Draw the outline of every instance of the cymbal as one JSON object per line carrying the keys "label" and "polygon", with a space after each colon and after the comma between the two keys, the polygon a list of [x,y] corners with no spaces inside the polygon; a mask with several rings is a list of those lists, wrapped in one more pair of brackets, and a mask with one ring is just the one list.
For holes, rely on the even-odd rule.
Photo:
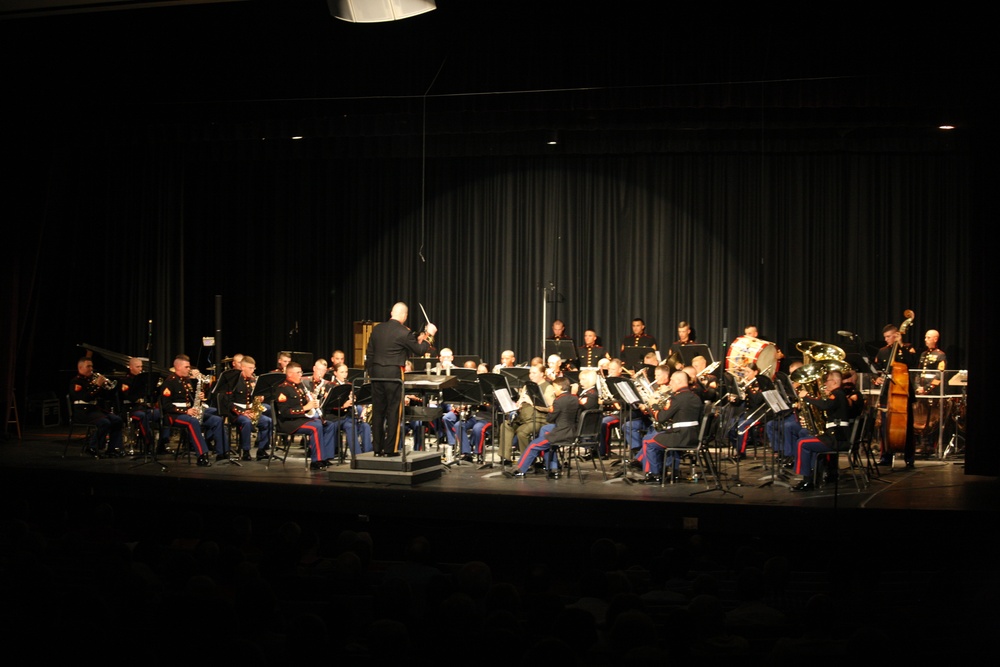
{"label": "cymbal", "polygon": [[222,359],[220,363],[226,363],[230,362],[234,360],[234,357],[226,357]]}

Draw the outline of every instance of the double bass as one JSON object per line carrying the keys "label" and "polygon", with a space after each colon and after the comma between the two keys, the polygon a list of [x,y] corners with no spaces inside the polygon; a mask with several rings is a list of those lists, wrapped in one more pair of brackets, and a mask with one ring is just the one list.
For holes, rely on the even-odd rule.
{"label": "double bass", "polygon": [[909,386],[909,370],[906,364],[896,360],[902,339],[913,322],[915,313],[911,310],[904,310],[905,319],[898,328],[899,335],[891,349],[883,376],[883,381],[879,402],[883,424],[882,458],[886,458],[895,452],[904,452],[907,443],[910,395]]}

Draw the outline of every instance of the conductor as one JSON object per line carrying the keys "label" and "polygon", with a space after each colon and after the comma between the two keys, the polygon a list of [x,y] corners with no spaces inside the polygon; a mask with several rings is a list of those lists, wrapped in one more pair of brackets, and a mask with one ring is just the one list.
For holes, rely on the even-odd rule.
{"label": "conductor", "polygon": [[366,352],[366,367],[372,382],[372,443],[375,456],[399,456],[400,428],[403,411],[403,383],[380,381],[386,379],[403,380],[404,368],[408,356],[421,356],[430,350],[437,327],[428,321],[424,331],[417,335],[405,325],[408,315],[408,305],[399,301],[392,308],[389,319],[376,325],[370,335]]}

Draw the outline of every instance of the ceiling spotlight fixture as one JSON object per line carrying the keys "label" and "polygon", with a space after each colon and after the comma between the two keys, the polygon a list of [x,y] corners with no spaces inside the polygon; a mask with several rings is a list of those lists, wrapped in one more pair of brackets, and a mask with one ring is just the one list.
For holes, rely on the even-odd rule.
{"label": "ceiling spotlight fixture", "polygon": [[943,124],[938,126],[938,129],[943,130],[951,130],[956,129],[954,125],[947,124]]}
{"label": "ceiling spotlight fixture", "polygon": [[349,22],[366,23],[396,21],[428,12],[436,9],[435,0],[327,0],[331,16]]}
{"label": "ceiling spotlight fixture", "polygon": [[550,131],[546,136],[545,143],[548,145],[557,145],[559,142],[559,136],[558,131]]}

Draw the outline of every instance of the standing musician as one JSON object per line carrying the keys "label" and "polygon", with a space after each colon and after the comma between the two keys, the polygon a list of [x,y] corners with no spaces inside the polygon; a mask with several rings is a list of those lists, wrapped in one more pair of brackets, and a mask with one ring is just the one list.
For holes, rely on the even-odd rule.
{"label": "standing musician", "polygon": [[551,328],[552,330],[551,339],[556,340],[569,340],[572,338],[566,330],[563,322],[557,319],[553,321]]}
{"label": "standing musician", "polygon": [[646,333],[644,319],[637,317],[632,319],[632,334],[625,337],[622,342],[620,351],[624,352],[625,348],[630,347],[649,347],[655,350],[657,349],[657,343],[654,337]]}
{"label": "standing musician", "polygon": [[70,381],[69,392],[73,407],[73,417],[76,422],[96,425],[96,432],[88,447],[88,453],[96,457],[106,437],[108,441],[107,456],[114,457],[121,457],[125,455],[123,448],[123,421],[120,416],[102,408],[98,401],[103,393],[112,391],[114,385],[102,375],[94,373],[92,359],[84,357],[78,360],[77,366],[78,374]]}
{"label": "standing musician", "polygon": [[[903,341],[901,333],[896,325],[890,323],[883,327],[883,335],[886,345],[879,349],[875,361],[876,367],[882,371],[891,369],[891,363],[903,363],[907,369],[917,367],[918,356],[913,346]],[[913,434],[913,409],[906,409],[904,459],[906,468],[914,468],[915,446]],[[887,412],[888,406],[883,404],[888,398],[884,392],[880,399],[882,442],[888,444],[890,423]],[[878,465],[892,466],[892,453],[884,443],[881,448],[882,453]],[[914,401],[915,390],[914,383],[908,383],[908,392],[907,405],[911,406]],[[874,381],[875,386],[882,386],[887,379],[892,382],[891,377],[877,377]],[[894,346],[896,350],[895,358],[890,359]]]}
{"label": "standing musician", "polygon": [[[849,420],[847,395],[842,386],[842,374],[838,371],[829,371],[824,381],[823,397],[811,397],[804,389],[800,389],[799,396],[801,401],[815,406],[824,412],[826,416],[825,429],[823,434],[800,439],[796,446],[796,461],[795,473],[804,477],[791,491],[807,491],[815,488],[812,478],[817,457],[822,453],[845,450],[849,445]],[[824,482],[834,482],[837,476],[836,465],[824,475]]]}
{"label": "standing musician", "polygon": [[[335,425],[336,429],[334,440],[336,442],[340,430],[344,430],[347,440],[348,446],[353,456],[372,451],[372,432],[371,425],[362,419],[364,408],[353,403],[353,392],[339,405],[332,405],[328,402],[326,406],[325,413]],[[349,369],[346,364],[340,363],[334,370],[332,386],[337,387],[351,384],[348,380]]]}
{"label": "standing musician", "polygon": [[291,355],[287,352],[280,352],[277,356],[276,361],[277,365],[275,369],[270,372],[276,373],[285,373],[288,363],[291,362]]}
{"label": "standing musician", "polygon": [[608,357],[607,351],[602,347],[597,344],[597,334],[593,329],[587,329],[583,335],[584,345],[577,348],[577,352],[580,368],[593,368],[597,367],[600,360]]}
{"label": "standing musician", "polygon": [[684,362],[679,350],[680,347],[697,343],[689,322],[681,321],[677,327],[678,339],[673,342],[668,353],[667,361],[673,370],[680,370],[684,367]]}
{"label": "standing musician", "polygon": [[255,456],[257,461],[270,459],[268,451],[274,423],[269,415],[264,414],[266,406],[261,402],[255,403],[255,398],[253,394],[257,379],[254,373],[256,366],[254,358],[247,355],[241,355],[241,373],[234,384],[230,394],[229,409],[230,419],[234,420],[237,426],[240,441],[241,459],[250,462],[251,437],[256,417],[257,439],[257,451]]}
{"label": "standing musician", "polygon": [[673,451],[665,452],[669,448],[693,447],[696,443],[703,405],[702,401],[690,388],[690,378],[685,371],[671,371],[666,363],[656,369],[657,386],[668,390],[657,392],[669,397],[662,404],[647,406],[654,423],[654,428],[642,441],[641,459],[647,483],[661,483],[660,472],[667,466],[675,480],[679,476],[680,455]]}
{"label": "standing musician", "polygon": [[[759,332],[756,325],[749,325],[744,328],[744,335],[755,339],[759,339]],[[779,347],[775,346],[775,360],[776,365],[775,372],[780,369],[780,364],[785,355],[783,353]]]}
{"label": "standing musician", "polygon": [[[537,437],[530,442],[517,464],[517,469],[510,475],[522,479],[538,456],[543,454],[544,466],[551,478],[559,478],[558,464],[551,449],[552,442],[569,443],[575,438],[578,413],[581,406],[576,397],[570,393],[570,381],[564,377],[558,377],[553,383],[555,396],[544,426],[540,429]],[[596,395],[592,396],[594,408],[597,404]]]}
{"label": "standing musician", "polygon": [[[924,337],[925,347],[919,358],[918,368],[923,371],[945,371],[947,366],[946,353],[938,347],[939,337],[939,331],[931,329],[926,332]],[[915,390],[917,394],[933,395],[938,392],[941,380],[940,374],[928,372],[927,377],[921,376]]]}
{"label": "standing musician", "polygon": [[334,438],[335,432],[334,424],[309,415],[319,408],[319,403],[305,388],[302,383],[302,367],[296,362],[289,362],[286,368],[286,380],[277,386],[275,403],[277,412],[278,427],[283,433],[294,434],[304,433],[310,435],[311,457],[310,469],[319,470],[326,468],[335,455],[336,449]]}
{"label": "standing musician", "polygon": [[189,356],[180,354],[175,357],[171,374],[163,382],[160,397],[160,408],[171,426],[179,426],[184,429],[198,454],[197,466],[210,466],[208,451],[207,440],[215,442],[216,460],[228,458],[225,448],[223,421],[218,415],[206,414],[203,404],[204,396],[197,394]]}
{"label": "standing musician", "polygon": [[530,366],[529,373],[529,381],[537,384],[543,396],[546,407],[535,406],[523,387],[517,403],[517,411],[509,423],[505,420],[500,429],[500,442],[499,453],[502,465],[509,465],[513,458],[513,450],[516,442],[525,447],[538,432],[545,422],[545,416],[554,399],[555,393],[553,385],[546,379],[544,368],[540,363]]}
{"label": "standing musician", "polygon": [[732,404],[743,407],[743,413],[737,423],[729,430],[729,441],[737,456],[741,460],[746,458],[746,450],[748,442],[753,439],[755,443],[759,443],[759,434],[756,427],[757,422],[761,419],[766,403],[763,392],[774,389],[773,381],[766,375],[761,374],[758,366],[754,361],[743,367],[744,371],[742,380],[737,379],[738,385],[738,393],[729,395],[729,399]]}
{"label": "standing musician", "polygon": [[[403,415],[403,368],[408,356],[419,356],[428,352],[437,330],[436,326],[428,322],[425,331],[416,336],[405,324],[408,317],[408,306],[402,302],[398,302],[392,307],[390,319],[373,326],[367,348],[367,370],[372,382],[372,428],[373,448],[376,456],[398,456],[401,437],[400,423]],[[399,380],[399,383],[382,381],[387,379]]]}

